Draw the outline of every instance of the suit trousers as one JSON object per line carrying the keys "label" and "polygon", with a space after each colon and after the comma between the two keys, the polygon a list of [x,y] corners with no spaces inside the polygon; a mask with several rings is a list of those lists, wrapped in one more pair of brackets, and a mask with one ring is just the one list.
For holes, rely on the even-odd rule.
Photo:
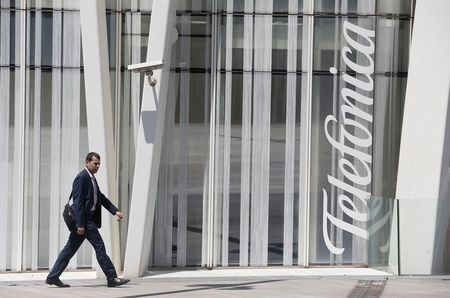
{"label": "suit trousers", "polygon": [[51,271],[47,277],[51,279],[58,278],[66,268],[70,260],[77,251],[85,239],[89,241],[93,247],[96,253],[96,258],[108,281],[114,280],[117,276],[116,271],[109,257],[106,253],[105,245],[96,225],[92,220],[92,216],[88,215],[86,218],[85,229],[85,235],[79,235],[75,232],[71,232],[68,241],[60,253]]}

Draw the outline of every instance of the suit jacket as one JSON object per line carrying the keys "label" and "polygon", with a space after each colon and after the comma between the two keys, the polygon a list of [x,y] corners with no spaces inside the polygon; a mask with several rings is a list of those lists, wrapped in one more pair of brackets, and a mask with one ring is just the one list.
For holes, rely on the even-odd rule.
{"label": "suit jacket", "polygon": [[[88,172],[87,169],[83,169],[76,177],[74,180],[72,190],[73,202],[72,206],[75,214],[75,221],[77,227],[86,227],[85,222],[86,218],[90,211],[94,203],[94,189],[91,177]],[[99,229],[101,226],[101,206],[103,205],[110,213],[114,215],[118,210],[104,194],[100,190],[97,183],[97,203],[93,215],[93,221]]]}

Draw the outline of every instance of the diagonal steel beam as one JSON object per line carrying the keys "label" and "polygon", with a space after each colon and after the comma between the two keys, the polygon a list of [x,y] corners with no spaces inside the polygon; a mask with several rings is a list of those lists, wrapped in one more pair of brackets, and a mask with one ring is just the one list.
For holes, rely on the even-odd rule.
{"label": "diagonal steel beam", "polygon": [[136,152],[136,158],[131,201],[130,206],[128,231],[124,265],[124,275],[131,277],[139,277],[147,270],[154,225],[153,220],[157,194],[157,187],[166,103],[169,80],[170,58],[172,45],[177,36],[175,28],[175,1],[167,0],[153,0],[153,6],[148,43],[147,62],[164,60],[164,65],[161,69],[153,70],[152,77],[156,79],[156,83],[153,87],[147,79],[144,81],[141,110]]}

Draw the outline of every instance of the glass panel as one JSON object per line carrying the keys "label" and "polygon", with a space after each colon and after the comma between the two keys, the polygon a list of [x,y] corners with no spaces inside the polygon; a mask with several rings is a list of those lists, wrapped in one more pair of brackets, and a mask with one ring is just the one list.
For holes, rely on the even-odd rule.
{"label": "glass panel", "polygon": [[[108,49],[109,65],[110,68],[115,68],[116,53],[116,49],[115,45],[116,41],[116,25],[117,15],[112,13],[106,13],[106,21]],[[114,83],[114,81],[111,82]]]}
{"label": "glass panel", "polygon": [[[219,163],[217,171],[218,181],[217,189],[222,207],[217,210],[216,216],[220,218],[227,209],[228,219],[220,225],[228,224],[228,245],[222,248],[222,257],[218,257],[218,264],[224,266],[235,266],[240,264],[240,244],[241,238],[240,225],[242,213],[242,191],[245,187],[245,151],[244,133],[245,126],[243,116],[243,94],[242,90],[243,74],[235,73],[230,76],[231,82],[231,101],[228,106],[224,98],[224,90],[222,93],[220,107],[220,122],[216,138],[217,145],[221,148],[218,152]],[[285,185],[286,179],[285,167],[287,162],[286,151],[286,89],[287,79],[286,75],[274,74],[272,78],[270,145],[270,161],[268,211],[268,265],[275,265],[283,264],[283,252],[284,241],[282,232],[284,228]],[[299,135],[300,91],[298,89],[296,111],[294,111],[294,123],[295,134],[292,140],[294,148],[293,155],[294,159],[290,160],[294,168],[291,178],[294,182],[292,196],[298,198]],[[297,230],[293,220],[299,216],[292,200],[291,209],[293,213],[291,217],[292,223],[292,238],[293,246],[290,251],[295,255],[297,251]],[[249,233],[256,233],[260,232],[256,227],[251,229]],[[298,76],[296,84],[300,86],[300,76]],[[222,91],[225,87],[225,80],[222,80]],[[228,258],[228,263],[224,264],[223,260]],[[257,174],[253,172],[251,179]]]}
{"label": "glass panel", "polygon": [[[24,268],[35,270],[51,266],[67,237],[66,227],[61,221],[60,205],[69,197],[73,178],[84,165],[84,157],[87,151],[87,135],[83,77],[81,71],[81,42],[79,12],[73,11],[59,11],[45,12],[37,10],[27,12],[28,29],[27,34],[28,46],[26,50],[27,99],[25,154],[25,184],[24,217]],[[92,248],[85,243],[68,266],[72,268],[92,266]]]}
{"label": "glass panel", "polygon": [[[285,14],[290,13],[290,14],[294,13],[295,14],[303,12],[303,0],[273,0],[273,12],[277,14]],[[220,12],[225,12],[223,11],[229,12],[240,13],[245,12],[245,1],[239,0],[219,0],[218,3],[218,7]],[[229,6],[231,1],[232,3],[231,9]]]}
{"label": "glass panel", "polygon": [[288,29],[288,17],[273,17],[273,26],[272,30],[273,34],[272,47],[272,71],[287,71],[287,51]]}
{"label": "glass panel", "polygon": [[[274,75],[272,77],[271,112],[271,120],[270,137],[271,141],[270,150],[270,159],[269,214],[269,225],[268,227],[269,249],[268,261],[269,265],[283,265],[285,259],[289,259],[291,264],[296,264],[298,247],[298,232],[296,223],[298,220],[298,184],[299,178],[300,118],[301,76],[299,75],[294,77],[294,83],[297,87],[293,102],[289,102],[292,95],[287,87],[288,81],[292,79],[291,74],[285,75]],[[295,105],[295,109],[291,112],[292,104]]]}
{"label": "glass panel", "polygon": [[398,152],[406,83],[407,61],[409,44],[409,20],[379,18],[375,28],[375,17],[337,18],[316,18],[315,29],[312,119],[311,162],[311,189],[310,264],[356,264],[376,266],[388,266],[387,262],[396,252],[383,245],[384,252],[380,252],[381,242],[387,243],[393,224],[390,220],[379,234],[372,235],[380,220],[392,217],[393,203],[387,200],[378,201],[378,197],[388,198],[395,196],[395,184],[398,162]]}
{"label": "glass panel", "polygon": [[152,10],[153,0],[131,0],[133,1],[127,0],[121,0],[122,2],[122,10],[125,11],[137,11],[148,12]]}
{"label": "glass panel", "polygon": [[408,69],[410,35],[410,26],[411,20],[378,18],[377,34],[376,41],[376,50],[378,59],[376,59],[376,69],[377,73],[390,72],[402,72],[406,73]]}
{"label": "glass panel", "polygon": [[27,8],[39,8],[61,9],[68,10],[79,10],[80,6],[79,1],[81,0],[61,0],[57,1],[53,0],[28,0],[26,6],[27,4]]}
{"label": "glass panel", "polygon": [[223,70],[218,72],[219,85],[216,120],[215,145],[215,200],[217,208],[215,209],[214,260],[218,266],[242,266],[291,265],[297,262],[298,232],[298,194],[300,117],[301,75],[297,73],[297,58],[303,43],[301,26],[303,19],[296,16],[289,17],[275,17],[258,15],[232,16],[234,15],[221,16],[221,66]]}
{"label": "glass panel", "polygon": [[[208,28],[210,28],[211,18],[210,16],[189,16],[189,23],[183,23],[183,19],[188,17],[184,15],[179,18],[177,26],[178,32],[185,32],[178,35],[177,45],[180,45],[176,48],[177,52],[176,57],[176,65],[178,66],[185,65],[190,67],[188,68],[198,71],[202,71],[209,70],[211,61],[210,52],[211,35],[207,33]],[[182,53],[187,50],[190,54],[188,58]]]}
{"label": "glass panel", "polygon": [[375,14],[375,0],[344,0],[340,1],[330,0],[315,0],[314,5],[314,11],[318,13],[331,14],[352,14],[371,15]]}
{"label": "glass panel", "polygon": [[15,65],[16,63],[16,12],[15,10],[2,9],[0,12],[0,19],[2,27],[2,33],[1,31],[2,40],[8,43],[2,43],[1,51],[3,52],[3,60],[0,62],[2,67],[3,66]]}
{"label": "glass panel", "polygon": [[105,8],[108,10],[116,10],[117,8],[117,0],[106,0],[105,3]]}
{"label": "glass panel", "polygon": [[169,94],[166,109],[166,121],[163,139],[163,145],[158,186],[158,197],[155,221],[154,247],[151,263],[158,267],[172,267],[199,266],[203,265],[204,251],[207,244],[205,240],[207,233],[205,226],[207,219],[204,215],[207,209],[209,133],[210,94],[210,56],[211,40],[210,36],[211,20],[209,16],[197,16],[183,15],[178,18],[178,39],[172,49],[171,67],[174,71],[170,79],[175,88],[169,88]]}
{"label": "glass panel", "polygon": [[369,211],[369,218],[368,225],[369,229],[368,262],[369,267],[397,275],[399,274],[399,247],[398,238],[399,234],[398,209],[399,205],[397,200],[385,197],[371,197],[368,207]]}
{"label": "glass panel", "polygon": [[[150,264],[159,267],[205,266],[209,241],[214,241],[213,266],[235,266],[296,265],[304,256],[297,256],[299,223],[303,224],[299,203],[300,113],[301,92],[306,90],[305,55],[309,16],[302,16],[304,0],[217,0],[219,15],[212,12],[214,0],[177,0],[177,37],[171,62],[171,87],[168,96],[155,221],[154,248]],[[396,205],[389,198],[394,196],[398,162],[398,153],[408,66],[412,0],[315,0],[311,149],[311,173],[310,260],[312,264],[351,264],[390,268],[395,273],[395,246],[392,242]],[[0,18],[0,94],[0,133],[5,141],[0,146],[0,176],[0,208],[12,215],[15,155],[15,139],[23,133],[16,130],[19,88],[26,86],[25,136],[24,267],[33,270],[50,266],[60,249],[66,231],[61,222],[59,203],[68,195],[73,177],[82,166],[87,149],[87,125],[79,25],[79,0],[50,1],[27,0],[26,81],[19,81],[19,14],[20,0],[1,1]],[[114,12],[118,1],[106,0],[107,33],[111,83],[116,119],[119,123],[119,207],[127,214],[131,196],[143,77],[125,70],[126,65],[143,62],[146,58],[152,0],[122,0],[120,12]],[[11,268],[12,218],[1,215],[0,234],[7,235],[0,247],[0,272]],[[337,150],[327,138],[324,128],[325,118],[335,116],[337,123],[329,122],[329,135],[335,139],[344,131],[350,153]],[[92,248],[86,243],[68,267],[89,267],[92,263]],[[121,56],[120,94],[116,94],[116,34],[121,34]],[[350,32],[345,38],[342,28],[347,21],[377,32],[374,37],[364,37],[367,31]],[[369,77],[349,66],[349,60],[370,69],[371,58],[375,63],[375,72]],[[121,224],[121,248],[124,253],[128,224]],[[329,212],[326,229],[331,245],[324,242],[323,215]],[[366,55],[360,50],[370,46],[369,38],[375,45],[375,53]],[[332,246],[346,248],[342,254],[329,253]],[[208,239],[209,221],[214,220],[213,239]],[[215,116],[214,131],[210,131],[210,112]],[[213,198],[208,193],[209,179],[213,179]],[[209,152],[210,134],[214,137],[214,152]],[[115,32],[119,15],[122,22],[122,32]],[[355,89],[353,85],[358,80],[370,82]],[[215,173],[209,173],[209,157],[214,163]],[[370,168],[370,183],[366,184],[364,178]],[[211,98],[211,87],[216,91],[214,105]],[[215,206],[212,214],[208,213],[210,202]],[[323,200],[323,188],[327,191],[328,201]],[[363,239],[364,231],[369,231],[368,241]],[[349,45],[352,53],[340,50]],[[341,97],[345,88],[348,98]],[[219,32],[211,32],[216,24]]]}
{"label": "glass panel", "polygon": [[374,142],[373,153],[373,174],[372,195],[379,197],[395,197],[395,190],[397,177],[398,163],[402,122],[407,79],[404,73],[392,73],[392,76],[376,75],[375,82],[374,114],[377,115],[377,119],[383,119],[383,121],[374,122],[374,133],[373,138]]}
{"label": "glass panel", "polygon": [[[337,18],[317,19],[315,26],[316,37],[314,48],[314,69],[312,99],[311,162],[310,249],[310,264],[367,264],[367,224],[368,216],[367,201],[370,197],[372,182],[371,174],[372,170],[373,97],[374,93],[373,87],[374,57],[373,53],[375,17],[353,19]],[[377,118],[375,123],[384,121]]]}
{"label": "glass panel", "polygon": [[[1,0],[0,7],[3,8],[15,8],[16,6],[16,0],[3,0],[2,2]],[[20,5],[20,3],[17,3],[17,7],[21,6]]]}
{"label": "glass panel", "polygon": [[[127,12],[123,13],[122,20],[122,35],[130,35],[142,36],[142,38],[148,38],[148,32],[149,34],[151,16],[149,13],[133,12]],[[146,48],[146,43],[145,46]]]}
{"label": "glass panel", "polygon": [[206,11],[210,12],[212,9],[212,5],[213,1],[207,0],[178,0],[176,4],[176,7],[177,13],[190,12],[206,12]]}
{"label": "glass panel", "polygon": [[404,15],[408,16],[412,16],[412,12],[414,0],[377,0],[377,14],[381,15],[385,14]]}
{"label": "glass panel", "polygon": [[[206,179],[208,166],[209,118],[204,119],[206,108],[209,104],[206,100],[209,96],[209,88],[194,88],[194,86],[204,85],[208,86],[209,76],[205,74],[187,73],[178,73],[176,79],[180,84],[177,88],[181,94],[179,98],[171,97],[166,108],[166,125],[160,169],[161,174],[158,184],[158,198],[156,210],[154,251],[152,263],[157,267],[186,266],[198,266],[202,264],[203,209],[207,186]],[[185,90],[178,89],[184,84],[190,84]],[[171,93],[174,97],[178,93],[175,88]]]}
{"label": "glass panel", "polygon": [[[304,17],[291,17],[285,16],[283,17],[274,17],[272,27],[273,34],[272,37],[272,70],[276,72],[286,72],[288,68],[287,65],[287,56],[288,42],[289,26],[291,26],[291,30],[296,33],[296,38],[291,41],[295,44],[296,58],[296,71],[301,71],[302,67],[302,48],[303,31],[302,26],[304,21]],[[226,33],[227,24],[231,19],[232,33],[232,39],[230,40],[232,47],[232,57],[231,61],[233,70],[241,71],[243,66],[244,25],[244,16],[238,15],[232,15],[228,21],[227,16],[221,16],[221,37],[222,53],[227,46]],[[224,69],[226,61],[226,55],[222,54],[221,57],[221,68]],[[289,18],[291,18],[291,25],[289,25]]]}
{"label": "glass panel", "polygon": [[[314,46],[313,69],[316,72],[324,72],[329,73],[330,67],[335,67],[338,71],[345,71],[345,64],[341,57],[341,48],[346,46],[346,40],[342,33],[342,26],[345,21],[353,23],[364,24],[368,28],[373,28],[375,23],[375,17],[342,18],[338,17],[333,18],[315,17],[314,34]],[[355,58],[355,50],[347,54],[351,60]],[[351,32],[350,37],[355,39],[355,33]]]}
{"label": "glass panel", "polygon": [[122,63],[125,67],[128,65],[124,59],[128,59],[129,58],[124,56],[131,50],[134,54],[139,52],[139,56],[135,56],[137,60],[132,63],[140,63],[146,60],[147,51],[146,50],[148,42],[148,36],[150,27],[151,15],[142,13],[130,13],[128,12],[123,14],[122,21]]}

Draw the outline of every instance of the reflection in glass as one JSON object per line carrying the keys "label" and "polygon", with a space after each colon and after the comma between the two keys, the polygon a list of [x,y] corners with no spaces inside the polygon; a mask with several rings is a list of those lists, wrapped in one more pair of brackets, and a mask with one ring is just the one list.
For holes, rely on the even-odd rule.
{"label": "reflection in glass", "polygon": [[397,214],[398,210],[398,200],[385,197],[371,197],[368,208],[369,208],[369,214],[368,229],[369,233],[368,258],[368,265],[372,268],[374,268],[394,274],[399,274],[398,261],[398,218]]}

